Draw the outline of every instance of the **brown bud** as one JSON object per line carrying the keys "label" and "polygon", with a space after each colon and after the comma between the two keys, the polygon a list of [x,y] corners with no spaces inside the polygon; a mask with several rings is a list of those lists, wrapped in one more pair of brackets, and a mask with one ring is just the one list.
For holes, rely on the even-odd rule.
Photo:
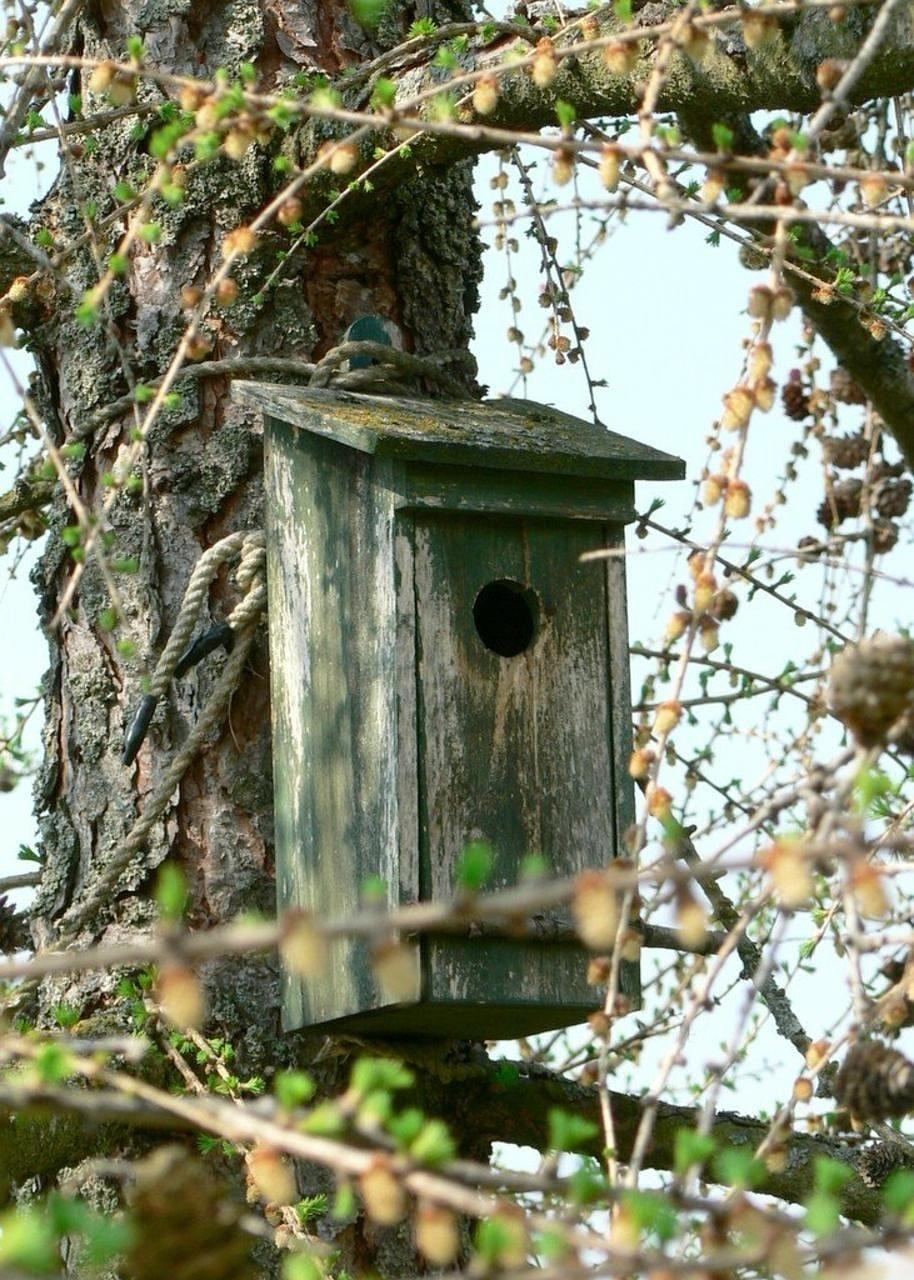
{"label": "brown bud", "polygon": [[552,39],[544,36],[537,44],[534,57],[531,66],[531,75],[538,88],[546,88],[555,77],[557,69],[557,60]]}
{"label": "brown bud", "polygon": [[626,962],[634,963],[639,960],[642,947],[642,934],[638,929],[627,928],[622,936],[621,957]]}
{"label": "brown bud", "polygon": [[497,105],[499,93],[497,76],[488,72],[477,80],[474,87],[472,100],[474,109],[479,115],[488,115],[494,112]]}
{"label": "brown bud", "polygon": [[380,1155],[375,1157],[359,1179],[360,1192],[369,1218],[383,1226],[392,1226],[402,1221],[407,1212],[407,1195],[400,1181],[394,1173],[389,1160]]}
{"label": "brown bud", "polygon": [[874,173],[861,179],[859,183],[860,196],[868,208],[875,208],[885,199],[888,193],[888,185],[882,174]]}
{"label": "brown bud", "polygon": [[277,221],[284,226],[299,224],[303,215],[304,207],[302,201],[296,196],[292,196],[284,200],[277,213]]}
{"label": "brown bud", "polygon": [[186,350],[186,354],[189,361],[197,361],[205,359],[212,352],[212,340],[210,336],[203,334],[196,334],[187,341]]}
{"label": "brown bud", "polygon": [[754,394],[751,388],[742,384],[733,388],[723,397],[724,409],[722,424],[727,430],[742,430],[748,425],[755,402]]}
{"label": "brown bud", "polygon": [[819,87],[824,92],[829,92],[836,88],[849,65],[845,60],[834,58],[827,58],[818,64],[816,71],[816,80]]}
{"label": "brown bud", "polygon": [[457,1218],[453,1211],[447,1207],[426,1202],[419,1204],[415,1217],[414,1226],[415,1240],[418,1251],[433,1267],[440,1268],[448,1267],[459,1254],[460,1238]]}
{"label": "brown bud", "polygon": [[679,722],[682,711],[681,704],[677,701],[671,700],[663,703],[656,709],[654,721],[654,733],[659,736],[668,733],[674,729]]}
{"label": "brown bud", "polygon": [[749,316],[766,321],[771,318],[773,302],[773,293],[769,286],[762,284],[757,284],[750,289],[747,309]]}
{"label": "brown bud", "polygon": [[629,773],[632,778],[639,779],[648,776],[651,765],[655,759],[655,753],[647,748],[638,748],[632,752],[629,764]]}
{"label": "brown bud", "polygon": [[808,1102],[811,1098],[813,1094],[813,1082],[807,1077],[799,1077],[794,1081],[793,1090],[793,1098],[799,1102]]}
{"label": "brown bud", "polygon": [[759,865],[768,871],[775,896],[783,907],[789,910],[799,909],[807,905],[814,892],[814,881],[808,860],[805,856],[801,841],[784,839],[778,841],[767,849],[760,852],[757,858]]}
{"label": "brown bud", "polygon": [[798,162],[794,162],[785,166],[784,177],[790,194],[795,197],[809,184],[811,180],[807,165]]}
{"label": "brown bud", "polygon": [[667,643],[672,643],[683,635],[687,629],[691,620],[691,613],[687,610],[679,610],[670,615],[666,625],[664,635]]}
{"label": "brown bud", "polygon": [[341,176],[348,174],[355,168],[359,159],[359,149],[355,142],[348,140],[344,140],[333,145],[329,157],[329,167],[334,174]]}
{"label": "brown bud", "polygon": [[806,1062],[810,1069],[814,1070],[827,1060],[830,1050],[830,1044],[827,1040],[819,1039],[810,1043],[806,1050],[805,1057]]}
{"label": "brown bud", "polygon": [[702,502],[707,506],[714,506],[720,501],[727,484],[726,476],[720,473],[705,477],[702,488]]}
{"label": "brown bud", "polygon": [[707,31],[690,22],[686,27],[681,38],[683,50],[692,61],[697,65],[701,64],[709,54],[711,47],[711,41]]}
{"label": "brown bud", "polygon": [[597,986],[604,985],[609,981],[611,970],[611,960],[609,956],[602,955],[591,957],[588,964],[586,980],[588,984]]}
{"label": "brown bud", "polygon": [[225,136],[222,145],[225,154],[232,160],[240,161],[254,141],[253,135],[245,128],[235,128],[228,131]]}
{"label": "brown bud", "polygon": [[701,613],[707,610],[717,590],[717,582],[714,574],[706,571],[699,575],[695,582],[694,595],[694,605],[696,613]]}
{"label": "brown bud", "polygon": [[716,593],[709,608],[710,615],[718,621],[726,621],[732,619],[738,611],[739,601],[735,593],[729,589],[722,589]]}
{"label": "brown bud", "polygon": [[163,964],[159,969],[155,989],[156,1002],[167,1021],[179,1029],[199,1027],[203,1023],[206,1013],[206,1000],[201,983],[191,967],[182,963]]}
{"label": "brown bud", "polygon": [[754,391],[756,407],[762,412],[767,413],[774,406],[777,389],[777,384],[769,376],[758,380],[754,385]]}
{"label": "brown bud", "polygon": [[189,85],[181,85],[178,95],[178,100],[182,110],[195,115],[204,101],[205,95],[198,87]]}
{"label": "brown bud", "polygon": [[725,190],[726,184],[726,176],[723,171],[716,169],[709,169],[701,189],[700,198],[703,203],[714,204]]}
{"label": "brown bud", "polygon": [[26,300],[30,296],[31,288],[28,277],[20,275],[15,277],[9,287],[7,294],[9,302],[15,305]]}
{"label": "brown bud", "polygon": [[624,41],[618,40],[605,45],[603,52],[604,62],[611,73],[620,76],[627,77],[635,70],[641,53],[640,42],[636,41]]}
{"label": "brown bud", "polygon": [[410,1002],[418,999],[421,993],[421,976],[419,966],[419,953],[413,945],[399,941],[387,941],[375,945],[372,951],[372,962],[374,973],[383,992],[390,999],[397,1002]]}
{"label": "brown bud", "polygon": [[619,922],[620,908],[619,897],[607,872],[593,870],[583,872],[577,877],[571,908],[577,931],[584,944],[591,949],[603,949],[614,945]]}
{"label": "brown bud", "polygon": [[213,129],[219,124],[219,111],[213,98],[208,98],[202,101],[195,114],[195,123],[198,129],[205,132]]}
{"label": "brown bud", "polygon": [[126,106],[133,102],[136,88],[136,77],[129,73],[117,72],[108,89],[108,99],[115,106]]}
{"label": "brown bud", "polygon": [[236,228],[224,237],[222,248],[223,256],[227,258],[233,255],[244,256],[251,253],[256,248],[258,240],[257,234],[250,226],[244,225]]}
{"label": "brown bud", "polygon": [[88,87],[91,92],[98,94],[106,93],[112,85],[116,72],[115,64],[110,61],[102,61],[93,69],[88,81]]}
{"label": "brown bud", "polygon": [[890,905],[885,886],[885,879],[880,869],[871,863],[862,862],[855,865],[851,871],[850,882],[853,898],[861,915],[870,918],[883,918],[890,913]]}
{"label": "brown bud", "polygon": [[702,621],[699,631],[699,635],[702,646],[706,653],[711,653],[719,646],[719,627],[717,622],[706,616]]}
{"label": "brown bud", "polygon": [[282,917],[279,950],[282,962],[290,972],[302,977],[311,978],[318,976],[325,968],[327,956],[326,939],[316,926],[312,914],[300,909],[292,909],[285,912]]}
{"label": "brown bud", "polygon": [[773,320],[784,321],[790,314],[795,301],[795,296],[792,290],[786,286],[780,286],[775,291],[773,296],[772,311]]}
{"label": "brown bud", "polygon": [[766,378],[772,368],[773,360],[772,348],[768,342],[760,341],[752,344],[747,362],[747,375],[750,382],[754,383],[760,379]]}
{"label": "brown bud", "polygon": [[252,1182],[262,1200],[280,1205],[293,1204],[297,1198],[297,1189],[294,1171],[287,1159],[280,1151],[259,1141],[246,1157],[247,1169]]}
{"label": "brown bud", "polygon": [[727,515],[735,519],[748,517],[751,509],[751,492],[747,483],[741,479],[734,479],[728,483],[725,500],[725,510]]}
{"label": "brown bud", "polygon": [[679,885],[676,894],[676,926],[684,947],[688,949],[701,946],[705,941],[707,929],[707,912],[687,885]]}
{"label": "brown bud", "polygon": [[612,192],[617,189],[620,178],[621,164],[623,157],[623,153],[620,147],[612,143],[607,143],[601,148],[598,172],[600,180],[605,189]]}
{"label": "brown bud", "polygon": [[601,1009],[593,1012],[587,1018],[587,1024],[592,1035],[598,1039],[605,1040],[609,1034],[610,1028],[610,1021],[605,1011]]}
{"label": "brown bud", "polygon": [[760,48],[777,40],[779,33],[779,26],[775,18],[770,15],[759,13],[755,9],[746,8],[741,11],[741,21],[743,37],[748,49]]}
{"label": "brown bud", "polygon": [[662,821],[669,817],[672,811],[672,797],[669,791],[655,784],[648,786],[646,796],[649,815]]}
{"label": "brown bud", "polygon": [[564,146],[558,148],[553,152],[552,161],[552,177],[557,186],[567,185],[574,176],[575,168],[575,154],[573,149]]}

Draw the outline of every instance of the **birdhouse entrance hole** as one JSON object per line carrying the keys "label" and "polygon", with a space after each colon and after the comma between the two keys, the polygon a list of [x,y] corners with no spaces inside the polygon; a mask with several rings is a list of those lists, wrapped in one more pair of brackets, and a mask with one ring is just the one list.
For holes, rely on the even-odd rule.
{"label": "birdhouse entrance hole", "polygon": [[514,657],[529,648],[535,636],[537,617],[537,602],[535,593],[521,583],[508,579],[499,579],[484,586],[477,595],[473,607],[474,622],[480,639],[487,649],[503,657]]}

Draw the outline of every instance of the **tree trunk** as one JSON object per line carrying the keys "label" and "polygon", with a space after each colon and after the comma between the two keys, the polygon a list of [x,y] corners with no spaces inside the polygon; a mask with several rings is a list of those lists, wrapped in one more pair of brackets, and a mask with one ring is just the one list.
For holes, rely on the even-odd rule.
{"label": "tree trunk", "polygon": [[[229,377],[183,382],[178,404],[163,411],[143,448],[143,488],[121,487],[110,505],[111,558],[135,557],[138,571],[116,575],[123,613],[114,631],[104,613],[112,604],[95,557],[90,556],[60,625],[50,626],[78,563],[59,535],[75,519],[65,500],[58,501],[38,579],[52,657],[47,685],[46,758],[38,787],[45,870],[35,914],[38,942],[53,941],[67,912],[87,900],[205,705],[225,658],[211,655],[184,676],[161,701],[134,765],[121,763],[125,733],[177,617],[189,576],[202,552],[227,534],[262,526],[262,434],[256,416],[232,403]],[[240,295],[235,305],[215,308],[206,324],[213,359],[259,355],[314,359],[334,345],[357,316],[376,312],[400,326],[406,351],[427,353],[467,347],[481,270],[469,163],[421,173],[352,216],[344,202],[340,221],[284,263],[277,284],[257,295],[294,236],[273,222],[235,273]],[[41,408],[58,444],[82,438],[89,445],[76,470],[76,487],[88,510],[98,509],[135,420],[131,411],[92,430],[92,414],[166,370],[185,326],[181,289],[204,285],[218,267],[224,235],[253,217],[280,187],[273,141],[250,148],[239,163],[220,155],[188,173],[184,202],[153,210],[163,232],[156,246],[137,246],[96,325],[84,325],[73,313],[84,291],[94,286],[126,223],[116,217],[105,244],[82,245],[66,263],[70,294],[59,296],[34,344],[41,371]],[[189,882],[189,926],[205,927],[251,909],[273,914],[269,691],[265,628],[261,627],[225,721],[184,774],[166,809],[99,911],[81,925],[79,940],[110,939],[150,927],[156,914],[149,893],[156,869],[166,857],[179,861]],[[90,58],[120,58],[131,36],[143,34],[149,65],[201,78],[251,62],[267,91],[302,70],[338,72],[401,40],[416,13],[401,4],[371,36],[353,21],[345,4],[252,0],[224,5],[183,0],[165,6],[96,0],[76,27],[72,49]],[[276,961],[259,958],[210,964],[205,974],[212,1029],[235,1045],[238,1075],[270,1072],[300,1056],[301,1046],[280,1034]],[[139,190],[155,164],[146,151],[152,126],[137,140],[129,119],[101,130],[95,150],[75,148],[35,220],[66,242],[79,241],[85,203],[96,202],[99,219],[116,208],[112,186],[123,179]],[[116,973],[45,981],[37,1010],[41,1023],[63,1001],[91,1019],[110,1007]],[[239,596],[225,571],[214,583],[197,630],[227,617]],[[379,1254],[373,1265],[404,1275],[404,1257],[399,1253],[386,1264]],[[77,73],[70,90],[93,99]],[[138,93],[153,102],[156,89],[144,81]],[[364,1238],[352,1245],[353,1258],[370,1247]],[[124,657],[124,640],[135,644],[136,656]]]}

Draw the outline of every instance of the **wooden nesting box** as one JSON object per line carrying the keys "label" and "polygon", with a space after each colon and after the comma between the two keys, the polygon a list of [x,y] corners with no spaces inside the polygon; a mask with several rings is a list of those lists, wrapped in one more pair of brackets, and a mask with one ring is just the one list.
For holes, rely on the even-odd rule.
{"label": "wooden nesting box", "polygon": [[[681,477],[680,460],[554,410],[527,402],[414,401],[236,382],[236,396],[265,413],[265,469],[275,785],[275,830],[279,908],[304,907],[323,919],[358,911],[363,884],[381,877],[391,906],[453,894],[455,866],[470,839],[488,840],[497,857],[488,889],[516,885],[526,855],[540,853],[559,877],[604,864],[617,854],[634,809],[629,776],[630,716],[624,561],[621,556],[581,564],[580,554],[598,547],[622,547],[624,523],[633,517],[633,480]],[[393,1004],[382,994],[364,941],[340,940],[326,976],[314,982],[285,981],[284,1026],[367,1033],[499,1038],[578,1023],[595,1005],[583,950],[554,917],[538,921],[543,937],[431,936],[418,939],[421,999]],[[632,1000],[638,1000],[638,968],[629,965],[623,981]]]}

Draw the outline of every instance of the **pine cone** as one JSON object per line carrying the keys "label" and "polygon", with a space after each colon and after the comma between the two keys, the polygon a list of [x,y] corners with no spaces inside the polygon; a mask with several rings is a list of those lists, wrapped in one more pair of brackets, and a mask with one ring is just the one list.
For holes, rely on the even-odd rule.
{"label": "pine cone", "polygon": [[719,621],[731,620],[737,613],[739,605],[739,599],[733,591],[725,588],[716,592],[707,611],[713,618]]}
{"label": "pine cone", "polygon": [[824,527],[831,529],[845,519],[860,516],[860,503],[863,487],[862,481],[856,478],[847,478],[832,487],[831,491],[817,510],[817,518]]}
{"label": "pine cone", "polygon": [[838,469],[853,469],[865,461],[869,452],[869,445],[863,434],[858,432],[850,435],[840,436],[824,435],[822,442],[825,460]]}
{"label": "pine cone", "polygon": [[893,1170],[900,1168],[911,1168],[914,1162],[900,1145],[880,1142],[864,1149],[859,1153],[854,1161],[858,1175],[865,1184],[872,1188],[879,1188]]}
{"label": "pine cone", "polygon": [[255,1270],[250,1257],[251,1239],[238,1224],[245,1207],[231,1196],[225,1184],[212,1173],[203,1161],[179,1146],[162,1147],[136,1166],[136,1183],[131,1205],[135,1237],[127,1259],[126,1274],[133,1280],[190,1280],[254,1280]]}
{"label": "pine cone", "polygon": [[891,478],[896,478],[904,475],[906,463],[902,462],[891,464],[883,458],[876,461],[872,467],[869,478],[872,485],[874,485],[879,481]]}
{"label": "pine cone", "polygon": [[895,736],[905,735],[911,730],[911,718],[914,714],[914,641],[903,636],[878,633],[853,646],[847,646],[833,661],[829,681],[829,704],[836,717],[849,728],[858,742],[865,747],[884,744]]}
{"label": "pine cone", "polygon": [[892,550],[898,541],[899,535],[898,526],[890,519],[875,519],[873,523],[873,550],[875,554],[884,554]]}
{"label": "pine cone", "polygon": [[875,506],[879,515],[886,518],[901,517],[905,515],[909,506],[913,485],[908,478],[886,480],[879,485],[875,495]]}
{"label": "pine cone", "polygon": [[0,954],[10,955],[18,951],[26,949],[29,944],[28,932],[24,915],[17,913],[13,903],[9,901],[6,895],[0,895]]}
{"label": "pine cone", "polygon": [[800,422],[809,414],[809,397],[803,386],[800,372],[795,369],[790,371],[788,381],[783,385],[781,393],[782,404],[787,417]]}
{"label": "pine cone", "polygon": [[830,378],[831,392],[834,399],[839,402],[849,404],[863,404],[867,401],[865,395],[859,387],[844,369],[840,367],[832,371]]}
{"label": "pine cone", "polygon": [[878,1120],[906,1114],[914,1105],[914,1064],[900,1052],[876,1041],[864,1041],[851,1047],[834,1082],[835,1098],[858,1120]]}
{"label": "pine cone", "polygon": [[825,546],[820,538],[811,535],[807,535],[799,539],[797,545],[797,549],[800,554],[797,558],[807,562],[820,555],[826,550]]}

